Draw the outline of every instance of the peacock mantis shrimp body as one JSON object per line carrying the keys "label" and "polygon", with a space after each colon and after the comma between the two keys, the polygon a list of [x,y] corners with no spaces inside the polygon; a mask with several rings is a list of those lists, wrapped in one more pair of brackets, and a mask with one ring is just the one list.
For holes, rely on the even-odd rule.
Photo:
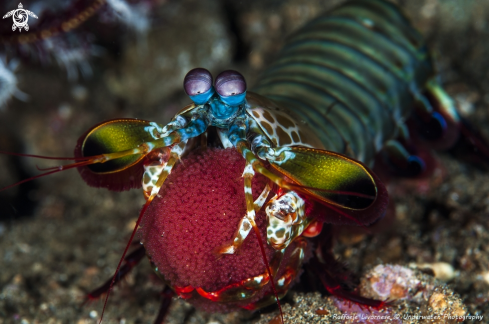
{"label": "peacock mantis shrimp body", "polygon": [[[257,234],[256,212],[265,206],[267,220],[266,241],[276,252],[272,254],[270,264],[255,276],[234,281],[210,291],[198,286],[173,282],[166,277],[175,277],[161,270],[166,256],[146,231],[153,226],[143,225],[141,230],[147,253],[158,273],[180,297],[190,300],[202,298],[218,303],[252,309],[274,302],[274,295],[284,296],[301,267],[307,247],[303,234],[310,225],[323,222],[366,226],[384,215],[388,200],[385,187],[369,168],[378,154],[400,174],[415,175],[425,171],[425,161],[408,150],[410,137],[405,121],[414,114],[417,123],[433,126],[435,134],[429,140],[442,140],[450,124],[458,123],[457,115],[450,99],[436,81],[430,56],[422,39],[396,7],[388,2],[373,0],[369,1],[353,1],[311,22],[293,35],[271,67],[265,72],[252,92],[248,92],[245,78],[237,71],[225,71],[217,76],[214,85],[211,73],[202,68],[191,70],[184,79],[184,88],[193,103],[182,110],[166,125],[136,120],[116,120],[96,126],[82,137],[76,151],[77,158],[87,157],[79,169],[86,183],[111,189],[127,186],[127,176],[142,172],[142,185],[147,202],[142,211],[138,224],[150,203],[155,199],[172,170],[188,151],[193,151],[215,131],[220,149],[234,149],[246,161],[242,171],[246,209],[231,239],[214,248],[218,255],[232,255],[238,252],[254,227]],[[366,300],[342,290],[331,280],[330,292],[370,306],[381,307],[383,303]],[[259,174],[270,182],[254,196],[252,181]],[[286,266],[281,263],[291,242],[296,243]],[[119,133],[141,143],[119,144]],[[122,162],[100,171],[97,162]],[[122,184],[116,183],[111,176],[124,173]],[[256,295],[259,290],[267,290],[261,300]],[[317,231],[306,235],[317,236],[321,230],[311,226]],[[321,257],[315,255],[316,265],[321,265]],[[276,279],[274,288],[268,284],[272,277]],[[281,265],[292,271],[279,272]],[[305,209],[307,205],[314,205],[313,211]]]}

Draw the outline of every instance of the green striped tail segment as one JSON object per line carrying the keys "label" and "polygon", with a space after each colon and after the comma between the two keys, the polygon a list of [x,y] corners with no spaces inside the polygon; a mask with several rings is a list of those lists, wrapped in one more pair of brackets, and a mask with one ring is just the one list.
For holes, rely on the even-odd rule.
{"label": "green striped tail segment", "polygon": [[416,98],[420,97],[425,86],[434,74],[431,57],[419,34],[394,4],[380,0],[358,0],[353,1],[313,20],[292,35],[270,68],[264,72],[253,91],[278,102],[316,130],[318,136],[327,150],[342,153],[370,165],[375,155],[389,139],[395,138],[413,108]]}

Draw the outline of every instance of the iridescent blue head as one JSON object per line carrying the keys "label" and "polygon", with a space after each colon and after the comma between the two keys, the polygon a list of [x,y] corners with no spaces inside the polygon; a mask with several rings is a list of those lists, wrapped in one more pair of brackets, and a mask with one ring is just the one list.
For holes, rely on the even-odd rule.
{"label": "iridescent blue head", "polygon": [[223,102],[231,106],[235,106],[240,104],[245,101],[246,93],[247,88],[245,79],[242,74],[236,71],[232,70],[228,70],[222,72],[216,77],[215,86],[217,92]]}
{"label": "iridescent blue head", "polygon": [[207,113],[206,117],[211,126],[224,127],[228,127],[232,120],[244,111],[244,105],[246,97],[246,82],[243,76],[239,72],[231,70],[224,71],[217,76],[214,88],[212,85],[212,76],[208,70],[201,68],[196,68],[187,73],[184,79],[184,87],[185,91],[192,101],[197,105],[205,105],[205,109],[207,109]]}
{"label": "iridescent blue head", "polygon": [[185,91],[190,98],[195,104],[200,105],[205,103],[213,96],[215,92],[212,83],[212,77],[211,73],[207,70],[203,68],[195,68],[187,73],[184,79],[184,87]]}

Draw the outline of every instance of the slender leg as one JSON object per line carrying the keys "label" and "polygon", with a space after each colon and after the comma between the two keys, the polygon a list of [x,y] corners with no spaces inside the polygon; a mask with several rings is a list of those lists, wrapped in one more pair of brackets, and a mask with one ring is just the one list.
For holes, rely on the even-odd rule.
{"label": "slender leg", "polygon": [[254,204],[254,208],[256,212],[260,210],[266,201],[271,190],[271,188],[269,184],[266,184],[266,185],[259,197],[255,200]]}
{"label": "slender leg", "polygon": [[[247,213],[240,221],[238,230],[234,236],[231,244],[225,245],[218,250],[218,254],[234,254],[244,241],[248,235],[252,228],[252,224],[250,221],[250,217],[254,220],[255,216],[255,212],[261,208],[265,202],[268,196],[271,189],[269,185],[267,184],[260,196],[253,203],[251,210],[247,202]],[[242,177],[245,177],[245,193],[246,201],[252,200],[251,191],[251,178],[248,178],[245,176],[246,170]]]}
{"label": "slender leg", "polygon": [[[139,262],[143,259],[146,254],[145,248],[140,245],[139,247],[124,258],[124,264],[119,270],[116,274],[115,277],[114,285],[120,282]],[[107,281],[102,285],[91,292],[87,295],[86,300],[89,301],[97,299],[105,293],[109,291],[113,278]]]}
{"label": "slender leg", "polygon": [[[185,139],[183,142],[177,145],[172,149],[171,156],[166,165],[162,168],[160,173],[158,179],[151,190],[149,196],[146,196],[146,202],[143,206],[140,212],[134,228],[128,243],[126,247],[120,260],[115,273],[109,285],[102,312],[100,322],[102,322],[109,295],[112,288],[117,279],[117,275],[121,267],[123,261],[130,245],[134,237],[141,222],[143,216],[147,210],[152,201],[156,196],[167,177],[170,173],[173,166],[179,158],[180,155],[185,145],[186,141]],[[143,184],[144,186],[144,179]]]}
{"label": "slender leg", "polygon": [[180,159],[187,141],[186,140],[174,146],[171,150],[170,157],[166,162],[164,158],[155,157],[157,158],[144,164],[145,171],[143,175],[142,186],[144,194],[147,200],[151,196],[157,195],[161,187],[171,171],[176,162]]}
{"label": "slender leg", "polygon": [[[246,238],[253,227],[256,226],[255,221],[255,207],[265,202],[266,198],[263,198],[264,192],[254,203],[252,193],[252,179],[254,175],[255,162],[261,163],[255,156],[248,147],[248,142],[246,138],[247,126],[246,119],[237,119],[228,132],[228,137],[233,146],[241,153],[246,160],[246,166],[243,173],[245,197],[246,201],[247,214],[240,222],[238,231],[235,235],[232,243],[223,247],[218,250],[218,253],[223,254],[234,254]],[[265,190],[270,190],[270,188],[266,186]]]}
{"label": "slender leg", "polygon": [[257,156],[261,156],[267,159],[274,159],[277,153],[275,149],[270,148],[268,143],[260,136],[262,143],[253,142],[254,147],[257,151],[257,155],[251,150],[246,136],[248,128],[245,119],[239,119],[237,118],[234,124],[230,128],[228,135],[229,140],[237,150],[244,158],[248,164],[251,164],[253,170],[265,176],[282,189],[297,190],[297,186],[292,185],[281,177],[268,170],[263,163],[259,160]]}
{"label": "slender leg", "polygon": [[[239,282],[228,285],[217,291],[206,291],[201,287],[194,290],[201,296],[215,302],[229,302],[249,299],[253,297],[257,292],[261,290],[270,283],[270,274],[267,269],[265,272],[253,277],[245,279]],[[285,250],[275,251],[275,252],[270,263],[271,272],[273,276],[275,276],[280,267]],[[296,264],[302,262],[303,252],[298,251],[294,251],[290,257],[288,267],[293,267],[296,272],[300,270],[300,266],[297,268]],[[278,291],[279,294],[287,291],[290,280],[288,280],[292,273],[287,268],[285,272],[277,281],[283,291]],[[194,291],[193,287],[185,288],[185,292],[180,297],[185,298],[188,293]],[[273,293],[269,293],[273,302],[275,297]],[[300,249],[304,246],[300,245]]]}
{"label": "slender leg", "polygon": [[163,324],[169,308],[171,304],[174,293],[169,286],[166,286],[162,292],[162,298],[160,308],[157,316],[154,322],[154,324]]}
{"label": "slender leg", "polygon": [[184,128],[187,124],[187,121],[183,116],[177,115],[168,124],[162,127],[162,126],[157,123],[153,122],[148,123],[151,124],[144,129],[153,135],[152,136],[156,139],[162,138],[167,136],[174,131],[180,129]]}
{"label": "slender leg", "polygon": [[387,305],[387,302],[372,299],[363,297],[356,294],[343,288],[344,284],[348,281],[350,272],[346,271],[346,274],[340,273],[340,271],[344,272],[343,265],[335,259],[332,253],[333,236],[332,234],[332,226],[327,226],[320,235],[317,249],[315,250],[313,258],[309,261],[308,265],[312,270],[320,279],[327,291],[331,294],[340,298],[373,308],[380,309]]}
{"label": "slender leg", "polygon": [[325,287],[329,293],[340,298],[373,308],[380,309],[387,305],[388,303],[384,301],[376,300],[360,296],[353,292],[348,291],[342,288],[342,283],[328,273],[328,271],[325,271],[324,266],[318,259],[314,257],[309,263],[312,269],[320,279]]}
{"label": "slender leg", "polygon": [[[288,291],[291,283],[297,276],[301,270],[304,257],[305,251],[307,244],[306,240],[299,237],[294,241],[297,245],[294,249],[290,256],[284,272],[280,277],[276,278],[276,285],[277,293],[280,298],[284,297]],[[254,303],[249,304],[243,307],[244,308],[249,310],[253,310],[267,306],[273,304],[276,300],[276,296],[272,292],[268,292],[263,298],[258,301]],[[279,264],[275,269],[274,276],[278,270]],[[284,250],[280,251],[275,252],[283,254]]]}
{"label": "slender leg", "polygon": [[239,229],[232,243],[223,247],[218,250],[218,253],[223,254],[231,254],[235,253],[254,226],[255,220],[255,209],[252,195],[251,182],[255,172],[256,171],[265,176],[282,188],[290,189],[292,190],[282,178],[269,171],[250,149],[246,135],[248,127],[245,119],[237,119],[233,125],[230,128],[228,135],[229,140],[238,151],[246,160],[246,166],[243,174],[244,180],[244,187],[247,212],[246,216],[242,219],[239,225]]}

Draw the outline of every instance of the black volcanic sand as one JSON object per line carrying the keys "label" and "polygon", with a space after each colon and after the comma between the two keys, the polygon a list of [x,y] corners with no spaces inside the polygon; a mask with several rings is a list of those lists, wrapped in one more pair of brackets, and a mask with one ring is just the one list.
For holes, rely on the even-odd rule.
{"label": "black volcanic sand", "polygon": [[[342,1],[255,1],[237,2],[184,0],[180,1],[160,1],[158,9],[152,11],[154,28],[143,37],[123,28],[91,28],[106,34],[97,45],[107,49],[103,54],[90,60],[94,76],[68,83],[65,68],[23,61],[16,73],[19,80],[18,87],[30,96],[28,103],[13,99],[0,112],[0,150],[55,156],[71,156],[78,136],[102,120],[120,117],[135,117],[164,123],[188,102],[182,88],[183,77],[189,69],[199,66],[209,67],[214,75],[225,69],[239,69],[251,84],[280,48],[286,34],[321,12]],[[82,305],[86,293],[104,282],[114,271],[144,200],[140,190],[118,193],[87,187],[74,170],[32,182],[0,193],[0,323],[95,323],[102,310],[102,301]],[[389,186],[395,217],[368,235],[355,230],[341,229],[335,252],[356,274],[381,263],[402,264],[444,262],[452,265],[456,272],[449,285],[462,298],[470,313],[484,315],[483,323],[489,321],[489,173],[448,153],[438,153],[437,157],[441,166],[431,179],[419,183],[392,180]],[[416,26],[426,37],[435,54],[442,82],[470,121],[489,139],[489,114],[487,108],[489,104],[489,1],[427,0],[404,0],[406,10]],[[162,285],[145,259],[111,295],[103,323],[151,323],[157,313]],[[256,323],[260,318],[260,313],[238,312],[225,315],[202,313],[179,299],[174,301],[167,323]],[[36,174],[36,165],[41,168],[56,165],[56,162],[0,156],[0,188]],[[300,291],[305,294],[315,285],[304,278]],[[263,311],[274,312],[277,308],[271,307]]]}

